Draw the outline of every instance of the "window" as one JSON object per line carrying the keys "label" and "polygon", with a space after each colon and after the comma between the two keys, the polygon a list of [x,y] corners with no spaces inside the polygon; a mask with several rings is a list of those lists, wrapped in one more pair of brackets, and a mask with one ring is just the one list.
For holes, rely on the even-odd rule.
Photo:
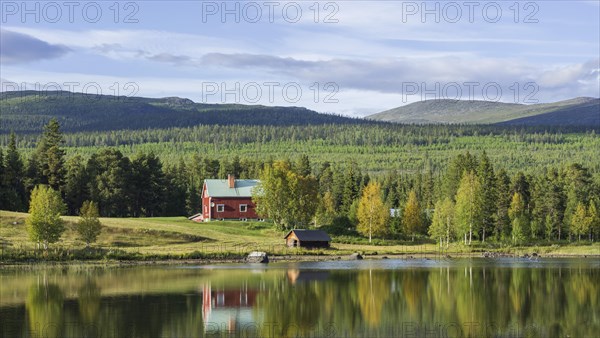
{"label": "window", "polygon": [[240,204],[239,207],[239,211],[243,213],[247,212],[248,206],[247,208],[247,204]]}
{"label": "window", "polygon": [[217,204],[217,212],[219,212],[220,213],[225,211],[225,205],[223,204]]}

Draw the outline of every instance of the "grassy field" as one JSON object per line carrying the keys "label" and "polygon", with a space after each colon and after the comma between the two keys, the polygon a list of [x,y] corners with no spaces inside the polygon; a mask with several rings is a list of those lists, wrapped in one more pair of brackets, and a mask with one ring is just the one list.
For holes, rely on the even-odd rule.
{"label": "grassy field", "polygon": [[[119,252],[117,256],[107,256],[117,259],[175,259],[198,258],[239,258],[251,251],[264,251],[277,255],[345,255],[354,252],[361,252],[366,254],[427,256],[436,255],[460,255],[484,251],[499,251],[517,254],[532,252],[556,255],[600,255],[600,244],[581,244],[557,245],[517,248],[502,248],[480,245],[469,247],[456,244],[441,252],[436,244],[415,244],[392,241],[385,245],[370,245],[364,241],[359,244],[345,244],[337,242],[334,236],[331,250],[309,250],[289,249],[285,247],[283,237],[285,233],[273,229],[271,224],[266,222],[222,222],[198,223],[188,220],[184,217],[166,217],[162,218],[100,218],[104,228],[93,248],[103,251],[103,255],[110,252]],[[25,223],[27,214],[23,213],[0,211],[0,239],[3,257],[6,253],[22,252],[25,259],[35,251],[35,244],[28,239]],[[51,250],[66,252],[82,252],[85,246],[77,237],[73,227],[78,217],[64,217],[67,223],[66,230],[59,242],[51,246]],[[65,260],[74,259],[78,257],[66,256]]]}

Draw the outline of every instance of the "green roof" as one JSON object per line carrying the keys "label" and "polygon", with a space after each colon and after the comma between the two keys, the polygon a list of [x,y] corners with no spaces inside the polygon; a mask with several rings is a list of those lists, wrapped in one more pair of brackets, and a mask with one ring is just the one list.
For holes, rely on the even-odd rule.
{"label": "green roof", "polygon": [[228,179],[206,179],[205,182],[208,196],[213,197],[252,197],[252,191],[254,187],[258,185],[259,180],[243,179],[235,179],[235,188],[228,188]]}

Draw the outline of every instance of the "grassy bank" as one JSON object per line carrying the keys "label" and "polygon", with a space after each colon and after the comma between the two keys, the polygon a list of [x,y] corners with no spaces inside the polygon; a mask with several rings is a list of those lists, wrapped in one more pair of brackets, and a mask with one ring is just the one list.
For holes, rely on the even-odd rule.
{"label": "grassy bank", "polygon": [[370,245],[365,241],[357,240],[355,244],[345,244],[346,240],[333,238],[332,248],[328,250],[315,250],[291,249],[284,246],[284,232],[274,230],[270,224],[265,222],[221,222],[199,223],[190,221],[183,217],[145,218],[100,218],[104,228],[97,241],[91,249],[86,249],[84,244],[78,240],[73,226],[78,217],[63,217],[67,222],[66,230],[58,244],[53,244],[47,252],[36,249],[35,244],[28,239],[25,223],[27,214],[14,212],[0,211],[0,241],[2,262],[54,260],[60,261],[83,260],[132,260],[141,261],[164,260],[188,260],[205,259],[222,260],[229,259],[233,260],[242,259],[249,251],[265,251],[272,255],[290,259],[299,256],[339,256],[361,251],[367,255],[433,256],[447,256],[479,255],[486,250],[516,255],[535,252],[547,255],[600,255],[600,243],[590,244],[586,242],[522,247],[505,247],[489,244],[479,244],[467,247],[460,244],[454,244],[442,250],[435,244],[428,243],[422,244],[407,243],[396,241],[387,241],[382,245]]}

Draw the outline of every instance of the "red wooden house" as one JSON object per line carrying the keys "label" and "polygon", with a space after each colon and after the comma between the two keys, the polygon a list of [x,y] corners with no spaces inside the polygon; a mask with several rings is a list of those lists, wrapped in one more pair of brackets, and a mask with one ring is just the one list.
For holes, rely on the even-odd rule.
{"label": "red wooden house", "polygon": [[240,220],[257,219],[259,218],[255,211],[255,205],[252,200],[252,190],[256,187],[259,182],[258,180],[241,179],[237,179],[232,175],[228,175],[227,180],[215,179],[205,179],[202,191],[202,211],[194,220],[200,221],[223,220]]}

